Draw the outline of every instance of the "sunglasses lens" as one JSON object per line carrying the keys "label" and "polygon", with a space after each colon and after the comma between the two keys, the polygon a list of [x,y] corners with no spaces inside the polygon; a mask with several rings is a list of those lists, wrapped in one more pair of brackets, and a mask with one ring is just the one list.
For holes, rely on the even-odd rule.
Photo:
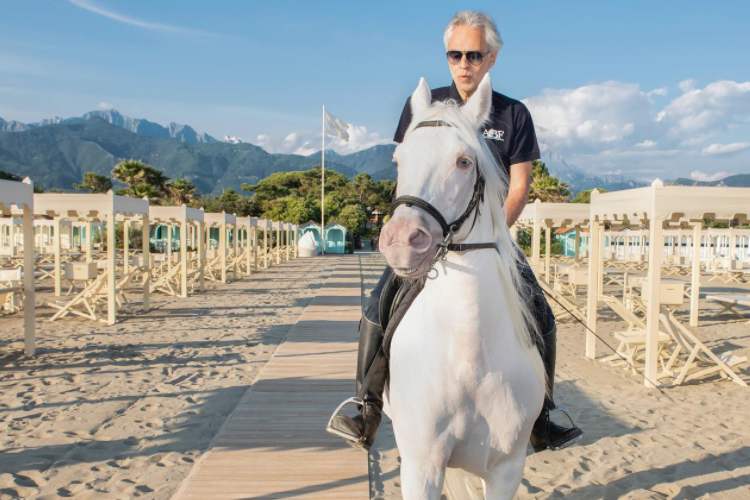
{"label": "sunglasses lens", "polygon": [[478,65],[482,63],[483,57],[484,57],[482,53],[478,51],[471,51],[466,53],[466,55],[469,62],[474,65]]}
{"label": "sunglasses lens", "polygon": [[447,51],[446,55],[449,61],[454,64],[460,62],[462,58],[462,52],[460,51]]}

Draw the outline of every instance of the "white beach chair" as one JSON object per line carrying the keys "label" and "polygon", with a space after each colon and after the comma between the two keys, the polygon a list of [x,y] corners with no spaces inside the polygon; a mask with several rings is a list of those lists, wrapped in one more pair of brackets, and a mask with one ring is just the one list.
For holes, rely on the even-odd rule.
{"label": "white beach chair", "polygon": [[[627,323],[627,329],[623,331],[613,332],[614,337],[619,341],[615,354],[606,357],[601,360],[616,365],[626,363],[633,372],[637,372],[636,367],[640,354],[645,353],[646,337],[646,325],[643,320],[627,309],[623,303],[615,297],[607,295],[603,295],[599,298],[618,316]],[[657,337],[657,344],[658,348],[657,357],[661,362],[665,362],[665,350],[671,342],[670,336],[660,330]]]}
{"label": "white beach chair", "polygon": [[22,276],[22,268],[18,268],[7,270],[0,270],[0,313],[8,314],[12,314],[18,311],[22,306],[23,289]]}
{"label": "white beach chair", "polygon": [[674,378],[673,385],[680,385],[688,381],[700,379],[717,373],[724,379],[730,378],[736,383],[743,386],[749,385],[732,369],[747,362],[747,357],[736,355],[732,352],[725,352],[718,356],[702,342],[698,339],[694,332],[674,317],[673,313],[669,312],[668,325],[669,333],[674,339],[677,345],[666,364],[665,373],[672,374],[679,369],[678,375]]}
{"label": "white beach chair", "polygon": [[[706,299],[710,301],[715,302],[724,308],[719,313],[729,312],[740,318],[744,318],[742,312],[737,309],[738,306],[742,306],[750,308],[750,293],[745,294],[741,293],[718,293],[706,295]],[[750,311],[746,311],[746,315]]]}

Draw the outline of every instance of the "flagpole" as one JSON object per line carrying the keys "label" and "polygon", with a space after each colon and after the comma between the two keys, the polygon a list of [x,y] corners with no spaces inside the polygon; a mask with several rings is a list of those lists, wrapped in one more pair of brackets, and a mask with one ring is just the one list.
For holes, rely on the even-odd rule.
{"label": "flagpole", "polygon": [[321,160],[321,253],[325,254],[326,239],[325,236],[325,211],[324,207],[325,185],[325,107],[323,104],[322,111],[322,137]]}

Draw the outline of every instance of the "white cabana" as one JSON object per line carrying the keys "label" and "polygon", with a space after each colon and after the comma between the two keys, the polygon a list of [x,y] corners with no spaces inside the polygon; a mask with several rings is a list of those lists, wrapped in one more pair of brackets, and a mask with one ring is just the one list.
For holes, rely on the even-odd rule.
{"label": "white cabana", "polygon": [[[597,309],[601,294],[601,268],[603,257],[603,235],[605,222],[614,230],[642,228],[648,230],[648,274],[644,287],[646,291],[646,349],[644,383],[648,386],[657,380],[657,349],[662,290],[662,262],[664,251],[664,228],[690,226],[693,240],[691,266],[690,324],[697,324],[698,304],[700,289],[700,261],[702,224],[705,219],[728,221],[733,220],[746,221],[750,213],[750,188],[665,186],[657,179],[649,187],[604,193],[592,192],[590,209],[589,282],[587,293],[587,322],[590,329],[596,332],[597,322]],[[585,355],[592,359],[596,357],[596,337],[587,330]]]}
{"label": "white cabana", "polygon": [[[218,228],[218,239],[216,248],[211,252],[206,268],[207,273],[206,278],[213,281],[228,282],[227,275],[231,268],[234,277],[232,278],[237,279],[236,261],[231,257],[236,254],[237,246],[237,219],[235,215],[224,212],[216,212],[214,213],[204,213],[204,219],[206,235],[206,241],[210,243],[210,232],[211,228]],[[234,248],[234,252],[231,251],[229,247]],[[233,234],[234,239],[230,242]]]}
{"label": "white cabana", "polygon": [[263,268],[268,268],[270,264],[271,259],[270,240],[270,234],[272,230],[272,221],[265,219],[257,219],[257,230],[263,231],[263,242],[260,251],[262,258],[262,264]]}
{"label": "white cabana", "polygon": [[[25,354],[29,356],[33,355],[35,350],[35,327],[34,323],[35,309],[34,270],[34,250],[33,209],[34,198],[33,191],[33,185],[27,177],[23,182],[19,182],[0,180],[0,214],[12,218],[14,212],[22,212],[23,252],[23,266],[22,287],[24,295],[24,336]],[[15,293],[17,290],[11,289],[7,293]]]}
{"label": "white cabana", "polygon": [[[61,242],[59,225],[64,219],[82,222],[102,222],[106,224],[107,239],[106,268],[103,274],[95,276],[95,267],[84,266],[85,273],[92,273],[89,284],[69,301],[59,304],[53,302],[49,304],[58,310],[50,319],[54,320],[72,314],[95,320],[102,320],[111,325],[116,322],[118,304],[123,302],[124,290],[138,271],[143,273],[143,308],[148,308],[150,285],[149,241],[149,204],[147,200],[116,195],[111,191],[101,194],[47,193],[34,195],[34,214],[49,217],[55,222],[54,241],[55,267],[55,290],[59,291],[61,276]],[[129,269],[129,235],[126,223],[123,235],[124,248],[123,275],[118,281],[116,259],[116,222],[128,223],[135,221],[142,225],[142,268]],[[107,312],[106,319],[99,317],[96,305],[100,296],[106,296]]]}
{"label": "white cabana", "polygon": [[[153,225],[166,225],[169,237],[166,249],[167,259],[165,272],[160,276],[154,278],[151,291],[161,291],[170,295],[177,295],[187,298],[189,285],[202,290],[204,285],[205,248],[203,237],[204,233],[204,211],[182,205],[180,206],[149,206],[149,216]],[[171,258],[172,247],[171,240],[172,230],[174,226],[179,226],[179,265],[174,265]],[[191,258],[190,247],[195,249],[195,258]]]}
{"label": "white cabana", "polygon": [[241,251],[235,258],[237,262],[237,267],[244,276],[249,276],[255,270],[257,270],[257,225],[258,219],[254,217],[246,216],[237,218],[237,232]]}
{"label": "white cabana", "polygon": [[[532,246],[530,264],[537,273],[544,272],[545,279],[549,282],[551,275],[551,242],[553,228],[568,228],[576,231],[575,246],[575,259],[579,259],[580,239],[580,226],[587,224],[589,219],[589,205],[580,203],[556,203],[542,202],[538,199],[526,205],[511,231],[515,239],[518,228],[531,228],[531,242]],[[544,265],[542,268],[540,242],[542,228],[545,232],[545,254]]]}

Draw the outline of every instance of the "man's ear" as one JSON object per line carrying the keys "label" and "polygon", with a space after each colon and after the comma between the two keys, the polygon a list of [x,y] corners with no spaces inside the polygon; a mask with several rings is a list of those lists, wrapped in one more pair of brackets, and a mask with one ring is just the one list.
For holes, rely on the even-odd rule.
{"label": "man's ear", "polygon": [[461,108],[462,113],[466,116],[473,125],[477,129],[484,125],[490,116],[492,104],[492,89],[489,71],[483,78],[476,90],[465,104]]}
{"label": "man's ear", "polygon": [[432,100],[431,90],[423,76],[417,86],[410,99],[410,104],[412,116],[417,116],[430,107]]}

